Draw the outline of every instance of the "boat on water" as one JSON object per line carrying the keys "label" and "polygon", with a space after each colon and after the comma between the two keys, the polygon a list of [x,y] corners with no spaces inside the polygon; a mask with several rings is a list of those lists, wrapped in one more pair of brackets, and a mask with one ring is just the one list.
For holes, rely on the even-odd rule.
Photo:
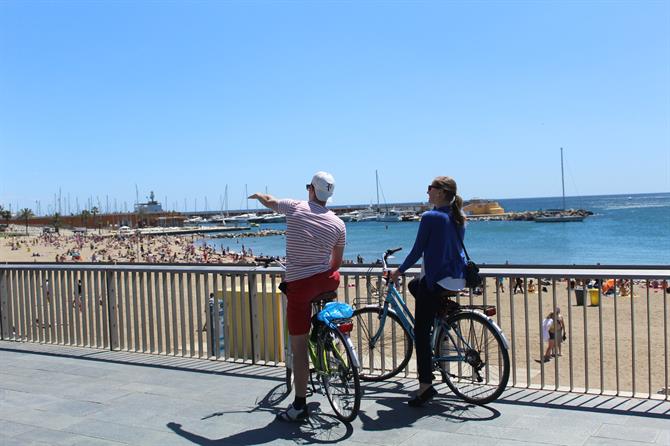
{"label": "boat on water", "polygon": [[402,214],[399,210],[391,209],[386,211],[378,213],[376,219],[377,221],[382,222],[398,222],[402,221]]}
{"label": "boat on water", "polygon": [[564,173],[563,162],[563,147],[560,148],[561,158],[561,170],[562,192],[562,202],[563,206],[561,210],[556,210],[548,211],[534,218],[534,222],[545,223],[579,222],[584,221],[585,215],[579,214],[580,213],[568,212],[566,211],[565,200]]}
{"label": "boat on water", "polygon": [[262,217],[262,218],[259,223],[285,223],[286,221],[286,214],[272,213]]}
{"label": "boat on water", "polygon": [[354,213],[356,212],[350,212],[346,213],[337,215],[342,221],[347,222],[354,222],[358,220],[356,220],[357,214]]}
{"label": "boat on water", "polygon": [[246,213],[235,216],[231,217],[225,217],[225,224],[235,226],[246,225],[253,222],[251,219],[254,219],[258,216],[254,213]]}
{"label": "boat on water", "polygon": [[190,218],[185,220],[184,219],[184,224],[197,225],[199,225],[204,224],[209,222],[210,221],[200,216],[194,216]]}

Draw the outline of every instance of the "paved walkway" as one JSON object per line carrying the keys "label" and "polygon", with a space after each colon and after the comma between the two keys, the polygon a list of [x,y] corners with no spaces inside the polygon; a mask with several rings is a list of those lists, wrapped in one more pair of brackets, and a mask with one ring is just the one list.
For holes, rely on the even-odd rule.
{"label": "paved walkway", "polygon": [[301,426],[275,421],[275,412],[289,402],[283,395],[283,369],[240,364],[0,341],[0,445],[185,445],[237,445],[331,443],[377,445],[509,445],[554,444],[578,445],[655,444],[670,445],[670,402],[511,389],[499,401],[487,407],[470,406],[452,397],[441,384],[441,395],[429,406],[418,410],[406,407],[406,393],[414,388],[414,381],[401,380],[380,384],[365,385],[360,417],[350,425],[343,424],[331,415],[327,400],[320,394],[310,398],[311,421]]}

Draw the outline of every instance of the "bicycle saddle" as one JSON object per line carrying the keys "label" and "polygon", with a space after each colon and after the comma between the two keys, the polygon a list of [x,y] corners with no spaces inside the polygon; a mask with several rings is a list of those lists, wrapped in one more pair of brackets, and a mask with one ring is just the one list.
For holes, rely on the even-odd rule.
{"label": "bicycle saddle", "polygon": [[337,292],[335,291],[328,291],[330,292],[325,292],[318,295],[314,298],[312,299],[312,303],[320,304],[324,304],[331,301],[335,300],[337,297]]}

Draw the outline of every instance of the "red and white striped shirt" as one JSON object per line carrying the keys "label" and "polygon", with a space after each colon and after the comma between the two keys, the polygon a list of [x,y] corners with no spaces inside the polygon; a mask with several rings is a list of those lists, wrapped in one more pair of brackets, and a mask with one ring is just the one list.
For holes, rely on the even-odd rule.
{"label": "red and white striped shirt", "polygon": [[330,270],[330,259],[334,246],[344,247],[346,242],[346,230],[344,222],[331,211],[315,202],[300,201],[285,199],[278,201],[278,212],[285,214],[287,219],[286,242],[286,255],[287,259],[286,272],[286,281],[289,282],[309,277]]}

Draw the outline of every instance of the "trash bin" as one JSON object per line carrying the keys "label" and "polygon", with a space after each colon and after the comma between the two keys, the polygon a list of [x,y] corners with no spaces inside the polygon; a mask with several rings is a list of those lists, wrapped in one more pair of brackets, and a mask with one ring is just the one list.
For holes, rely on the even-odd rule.
{"label": "trash bin", "polygon": [[576,305],[579,306],[583,306],[584,304],[584,289],[582,288],[575,288]]}
{"label": "trash bin", "polygon": [[590,304],[593,306],[598,306],[599,304],[599,289],[597,288],[591,288],[589,290]]}

